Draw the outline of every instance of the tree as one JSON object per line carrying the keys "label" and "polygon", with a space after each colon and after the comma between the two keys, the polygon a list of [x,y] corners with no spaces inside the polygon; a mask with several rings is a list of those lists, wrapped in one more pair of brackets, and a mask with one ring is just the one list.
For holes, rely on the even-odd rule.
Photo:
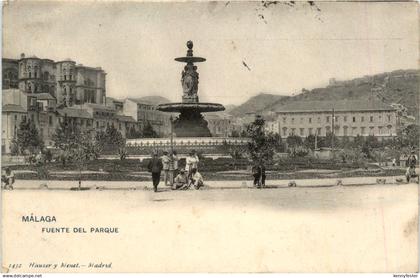
{"label": "tree", "polygon": [[153,128],[149,121],[147,121],[143,129],[143,137],[148,138],[157,138],[158,136],[158,135]]}
{"label": "tree", "polygon": [[272,146],[273,145],[272,138],[268,137],[265,133],[264,127],[265,121],[261,116],[257,116],[253,122],[247,126],[247,135],[250,139],[250,142],[248,144],[248,153],[250,157],[255,163],[259,163],[269,161],[271,161],[274,153]]}
{"label": "tree", "polygon": [[369,135],[364,141],[363,145],[362,146],[362,151],[366,156],[368,158],[374,158],[374,154],[371,152],[375,149],[379,148],[380,146],[380,145],[377,138],[372,135]]}
{"label": "tree", "polygon": [[315,136],[311,134],[312,135],[307,136],[304,141],[303,144],[306,148],[313,150],[315,149]]}
{"label": "tree", "polygon": [[117,151],[118,154],[121,160],[125,159],[126,155],[126,151],[125,146],[126,142],[125,137],[124,139],[122,135],[114,126],[110,126],[104,131],[106,132],[102,131],[98,132],[95,139],[97,143],[100,150],[101,151],[110,151],[112,152]]}
{"label": "tree", "polygon": [[60,157],[64,167],[67,161],[75,160],[79,162],[83,159],[86,160],[95,159],[99,157],[99,146],[89,132],[81,132],[78,126],[70,118],[64,117],[57,127],[54,134],[53,133],[52,139],[54,142],[54,146],[61,150]]}
{"label": "tree", "polygon": [[235,130],[232,130],[231,135],[231,137],[240,137],[240,135],[239,131]]}
{"label": "tree", "polygon": [[16,137],[13,143],[18,153],[22,154],[27,151],[32,154],[40,150],[44,147],[44,143],[35,125],[30,119],[26,121],[22,121],[19,126],[19,129],[17,130]]}
{"label": "tree", "polygon": [[339,144],[338,139],[332,132],[328,132],[325,137],[324,140],[323,145],[324,147],[328,147],[332,148],[333,146],[333,141],[334,143],[334,148]]}
{"label": "tree", "polygon": [[419,148],[420,132],[420,126],[418,125],[413,124],[409,125],[405,128],[404,129],[402,133],[404,138],[403,141],[404,145],[405,145],[411,148]]}
{"label": "tree", "polygon": [[289,135],[286,139],[286,140],[288,147],[289,148],[293,148],[298,146],[302,146],[303,142],[301,137],[296,135]]}
{"label": "tree", "polygon": [[133,139],[140,138],[142,137],[142,133],[141,132],[136,130],[135,127],[132,126],[127,132],[126,137],[128,139]]}

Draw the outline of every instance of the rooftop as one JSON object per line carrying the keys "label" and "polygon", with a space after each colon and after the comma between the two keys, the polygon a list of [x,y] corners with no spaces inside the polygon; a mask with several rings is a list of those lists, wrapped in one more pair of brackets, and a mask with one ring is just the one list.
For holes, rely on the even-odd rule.
{"label": "rooftop", "polygon": [[35,97],[39,100],[55,100],[55,99],[51,94],[47,93],[38,93],[36,94],[30,93],[25,94],[30,97]]}
{"label": "rooftop", "polygon": [[136,122],[135,119],[130,116],[121,115],[117,115],[115,116],[117,120],[124,122]]}
{"label": "rooftop", "polygon": [[116,110],[111,107],[107,106],[103,104],[87,103],[86,103],[82,105],[81,108],[86,107],[88,107],[99,110],[114,111]]}
{"label": "rooftop", "polygon": [[65,108],[57,109],[57,112],[62,116],[66,116],[72,118],[92,118],[92,117],[85,109],[81,109],[75,108],[63,107]]}
{"label": "rooftop", "polygon": [[22,106],[14,104],[6,104],[2,106],[2,112],[12,112],[25,113],[27,112]]}
{"label": "rooftop", "polygon": [[277,113],[288,112],[317,112],[332,111],[333,108],[336,112],[353,111],[387,111],[396,110],[389,105],[379,100],[366,99],[364,100],[354,100],[332,101],[301,101],[291,102],[284,105],[280,107],[276,110]]}

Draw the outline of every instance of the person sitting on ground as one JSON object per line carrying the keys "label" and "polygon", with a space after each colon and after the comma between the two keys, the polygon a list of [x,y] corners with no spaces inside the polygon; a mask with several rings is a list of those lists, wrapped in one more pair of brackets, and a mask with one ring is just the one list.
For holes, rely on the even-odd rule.
{"label": "person sitting on ground", "polygon": [[184,189],[188,186],[188,182],[187,175],[186,175],[184,170],[182,169],[181,169],[179,174],[176,176],[174,181],[173,188],[174,190],[179,189]]}
{"label": "person sitting on ground", "polygon": [[406,172],[405,174],[407,183],[409,183],[412,178],[418,178],[419,176],[415,171],[415,167],[411,166],[409,167],[408,167]]}
{"label": "person sitting on ground", "polygon": [[4,188],[7,189],[13,189],[13,185],[15,181],[15,176],[13,171],[8,167],[6,169],[5,167],[5,172],[3,176],[2,174],[2,181],[4,184]]}
{"label": "person sitting on ground", "polygon": [[202,175],[198,172],[196,168],[192,169],[192,171],[190,180],[190,184],[194,186],[194,188],[198,190],[198,189],[204,185],[204,183]]}

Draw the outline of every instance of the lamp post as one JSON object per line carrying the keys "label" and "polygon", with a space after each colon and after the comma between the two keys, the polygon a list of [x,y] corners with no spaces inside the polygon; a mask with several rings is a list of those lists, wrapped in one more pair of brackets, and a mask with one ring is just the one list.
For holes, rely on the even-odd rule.
{"label": "lamp post", "polygon": [[171,114],[170,119],[170,140],[171,152],[173,155],[173,117]]}

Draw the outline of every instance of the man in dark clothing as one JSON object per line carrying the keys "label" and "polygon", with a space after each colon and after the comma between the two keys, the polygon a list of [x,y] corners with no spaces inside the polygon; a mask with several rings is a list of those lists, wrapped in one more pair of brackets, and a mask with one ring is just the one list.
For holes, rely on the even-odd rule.
{"label": "man in dark clothing", "polygon": [[160,160],[157,153],[154,153],[153,156],[148,165],[148,169],[152,174],[153,188],[154,186],[154,192],[157,192],[157,187],[160,181],[160,177],[163,166],[161,159]]}
{"label": "man in dark clothing", "polygon": [[254,186],[257,186],[257,188],[264,187],[265,187],[265,178],[266,180],[265,166],[261,163],[254,165],[252,169],[252,173],[254,178]]}

